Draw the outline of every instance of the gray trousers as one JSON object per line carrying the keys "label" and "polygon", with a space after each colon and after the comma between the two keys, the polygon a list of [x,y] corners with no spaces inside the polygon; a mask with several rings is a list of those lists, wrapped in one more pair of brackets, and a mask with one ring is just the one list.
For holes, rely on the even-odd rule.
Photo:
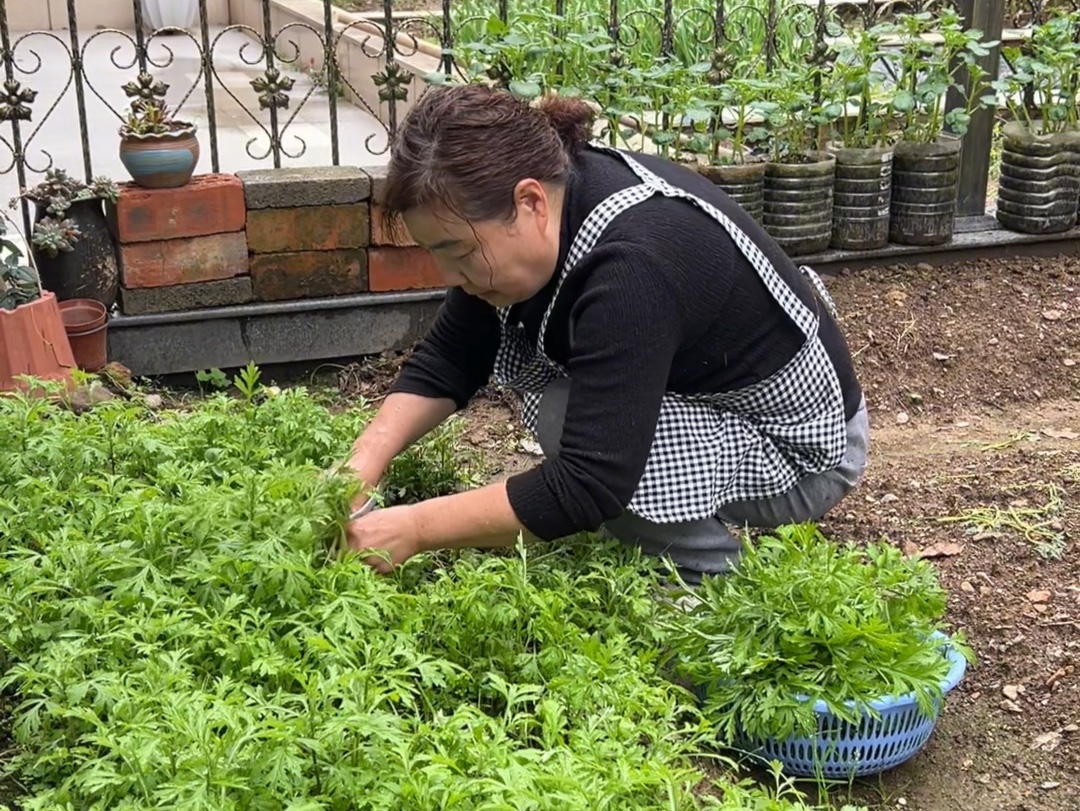
{"label": "gray trousers", "polygon": [[[847,426],[847,449],[842,463],[834,470],[804,477],[789,491],[769,499],[729,503],[716,516],[694,521],[658,524],[627,511],[604,524],[604,530],[622,543],[636,545],[646,554],[669,559],[689,586],[700,584],[702,574],[721,574],[727,571],[741,550],[742,541],[733,535],[727,525],[765,529],[773,529],[786,524],[819,520],[839,503],[859,483],[866,468],[869,436],[868,414],[865,399]],[[548,385],[539,405],[537,439],[546,457],[557,458],[559,451],[569,392],[569,380],[559,379]]]}

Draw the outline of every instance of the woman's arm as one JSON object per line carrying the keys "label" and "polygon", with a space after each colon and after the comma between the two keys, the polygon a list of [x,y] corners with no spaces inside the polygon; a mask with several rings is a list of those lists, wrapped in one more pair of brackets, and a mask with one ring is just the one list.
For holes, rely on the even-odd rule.
{"label": "woman's arm", "polygon": [[[365,487],[374,487],[382,478],[394,458],[417,440],[431,431],[455,412],[457,404],[450,398],[436,398],[396,391],[388,396],[373,419],[353,444],[351,454],[346,464],[353,470]],[[365,502],[368,496],[362,492],[354,508]]]}
{"label": "woman's arm", "polygon": [[499,326],[497,316],[492,306],[453,287],[448,292],[431,329],[403,367],[388,396],[374,418],[354,444],[347,464],[368,488],[377,484],[395,457],[464,406],[490,378],[499,341]]}

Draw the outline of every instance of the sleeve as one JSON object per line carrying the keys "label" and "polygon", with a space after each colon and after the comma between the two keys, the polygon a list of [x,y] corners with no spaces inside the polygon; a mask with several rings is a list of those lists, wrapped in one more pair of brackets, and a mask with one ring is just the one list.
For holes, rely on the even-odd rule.
{"label": "sleeve", "polygon": [[604,521],[617,517],[629,503],[644,471],[681,330],[678,304],[664,277],[661,258],[634,254],[624,243],[602,245],[581,262],[575,273],[590,273],[589,281],[571,312],[572,342],[569,365],[571,383],[559,455],[507,480],[508,497],[515,514],[528,530],[541,539],[551,540],[583,531],[596,531]]}
{"label": "sleeve", "polygon": [[454,401],[458,409],[462,409],[490,379],[500,339],[500,328],[497,313],[491,305],[456,288],[450,288],[430,330],[405,364],[391,388],[391,392],[405,392],[433,398],[448,398]]}

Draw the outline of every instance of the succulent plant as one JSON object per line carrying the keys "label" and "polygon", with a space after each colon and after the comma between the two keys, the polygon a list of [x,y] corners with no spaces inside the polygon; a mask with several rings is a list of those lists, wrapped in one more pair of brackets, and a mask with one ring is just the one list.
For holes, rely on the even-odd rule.
{"label": "succulent plant", "polygon": [[24,261],[24,255],[19,246],[8,237],[8,222],[6,216],[0,216],[0,309],[11,310],[40,298],[41,292],[38,276],[34,268]]}
{"label": "succulent plant", "polygon": [[36,186],[22,190],[21,194],[9,203],[13,209],[20,199],[31,201],[44,209],[45,216],[34,225],[31,241],[34,247],[50,258],[54,258],[62,252],[72,252],[81,234],[73,222],[65,216],[73,203],[88,200],[108,200],[114,203],[119,199],[119,187],[107,177],[96,177],[88,183],[71,176],[63,169],[50,169]]}

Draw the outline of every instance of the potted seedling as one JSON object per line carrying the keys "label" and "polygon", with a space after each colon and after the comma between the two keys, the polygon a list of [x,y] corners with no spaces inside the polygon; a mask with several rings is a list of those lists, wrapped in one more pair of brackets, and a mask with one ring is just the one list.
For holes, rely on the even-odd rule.
{"label": "potted seedling", "polygon": [[105,215],[104,201],[116,203],[120,191],[111,179],[100,177],[87,183],[70,176],[64,169],[50,169],[41,183],[21,192],[20,196],[10,201],[13,209],[20,199],[34,203],[33,228],[31,238],[31,250],[44,288],[53,292],[60,301],[72,299],[92,299],[109,308],[117,301],[119,278],[115,243]]}
{"label": "potted seedling", "polygon": [[24,387],[19,377],[29,377],[41,380],[69,380],[75,363],[62,320],[56,296],[51,291],[43,291],[31,255],[25,257],[22,248],[8,236],[8,226],[13,223],[6,214],[0,214],[0,392]]}
{"label": "potted seedling", "polygon": [[769,95],[769,84],[761,79],[731,77],[717,89],[716,111],[709,136],[708,162],[701,169],[702,174],[723,190],[758,221],[763,220],[765,160],[754,153],[754,145],[763,142],[768,135],[761,112],[761,101]]}
{"label": "potted seedling", "polygon": [[[1005,48],[1004,53],[1014,72],[990,85],[1003,98],[1012,119],[1003,126],[1003,142],[996,212],[997,221],[1007,229],[1023,233],[1044,234],[1067,231],[1076,224],[1078,196],[1080,192],[1080,129],[1078,123],[1077,97],[1080,90],[1080,13],[1055,10],[1046,22],[1033,28],[1031,42],[1024,48]],[[996,105],[997,97],[987,99]]]}
{"label": "potted seedling", "polygon": [[838,117],[843,108],[833,102],[816,98],[816,88],[826,72],[815,65],[801,65],[780,70],[772,84],[770,101],[764,106],[771,139],[771,147],[764,178],[764,227],[791,257],[821,252],[829,247],[832,232],[835,156],[816,148],[818,130]]}
{"label": "potted seedling", "polygon": [[830,150],[836,156],[836,168],[832,247],[843,250],[870,250],[883,248],[888,244],[892,177],[893,150],[890,126],[892,116],[892,95],[883,66],[891,57],[881,43],[887,30],[883,25],[852,33],[849,44],[835,46],[833,53],[833,71],[825,86],[828,94],[843,107],[843,112],[833,127],[834,135]]}
{"label": "potted seedling", "polygon": [[888,542],[867,545],[841,544],[826,538],[814,524],[797,524],[747,542],[733,570],[725,576],[707,577],[694,594],[694,605],[672,612],[674,672],[695,686],[721,742],[780,762],[789,775],[843,780],[879,773],[912,758],[926,743],[939,717],[945,695],[960,682],[971,654],[961,634],[950,637],[942,630],[947,598],[930,561],[906,556]]}
{"label": "potted seedling", "polygon": [[[974,112],[985,104],[986,73],[975,61],[997,43],[983,43],[981,30],[965,30],[961,16],[949,8],[939,12],[901,13],[891,30],[903,39],[898,57],[899,71],[893,105],[901,120],[900,142],[896,143],[890,221],[890,240],[900,244],[928,246],[943,244],[951,240],[955,221],[961,144]],[[963,102],[955,108],[947,105],[950,89],[956,92]],[[965,83],[957,80],[962,67],[967,76]]]}
{"label": "potted seedling", "polygon": [[177,188],[189,183],[200,158],[200,146],[197,136],[197,127],[194,123],[175,119],[162,98],[138,98],[132,104],[127,118],[120,128],[120,158],[135,184],[147,188]]}

